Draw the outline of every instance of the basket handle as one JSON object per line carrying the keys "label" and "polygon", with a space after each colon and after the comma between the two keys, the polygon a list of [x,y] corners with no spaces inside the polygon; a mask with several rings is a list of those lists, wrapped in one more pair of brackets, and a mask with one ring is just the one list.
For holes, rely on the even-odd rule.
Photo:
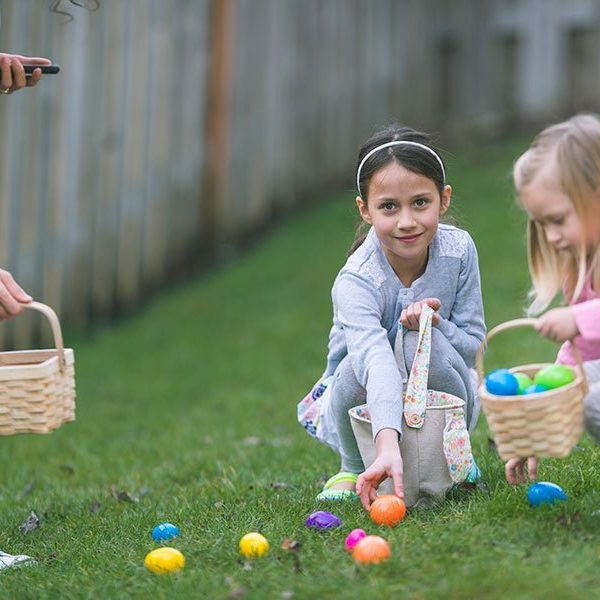
{"label": "basket handle", "polygon": [[[488,341],[501,332],[511,329],[524,326],[530,326],[534,327],[538,320],[535,318],[519,318],[502,323],[491,329],[487,334],[485,339],[478,349],[476,357],[476,367],[479,384],[483,383],[484,377],[483,354]],[[586,395],[589,389],[586,374],[578,347],[571,341],[574,356],[581,373],[584,389]]]}
{"label": "basket handle", "polygon": [[62,333],[59,320],[54,310],[50,307],[42,303],[35,301],[30,301],[32,302],[22,304],[23,308],[35,310],[43,314],[48,320],[50,324],[58,357],[60,371],[64,372],[66,365],[66,361]]}

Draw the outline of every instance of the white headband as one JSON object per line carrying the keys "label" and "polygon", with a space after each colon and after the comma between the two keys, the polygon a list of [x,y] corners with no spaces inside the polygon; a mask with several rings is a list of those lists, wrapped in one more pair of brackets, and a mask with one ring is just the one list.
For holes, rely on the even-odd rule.
{"label": "white headband", "polygon": [[421,143],[410,141],[396,140],[377,146],[366,154],[361,161],[357,170],[357,187],[359,195],[361,195],[360,184],[360,175],[362,168],[367,160],[376,152],[382,149],[393,146],[402,145],[408,145],[421,148],[432,154],[439,163],[442,173],[444,184],[445,182],[445,171],[443,163],[438,154],[431,148]]}

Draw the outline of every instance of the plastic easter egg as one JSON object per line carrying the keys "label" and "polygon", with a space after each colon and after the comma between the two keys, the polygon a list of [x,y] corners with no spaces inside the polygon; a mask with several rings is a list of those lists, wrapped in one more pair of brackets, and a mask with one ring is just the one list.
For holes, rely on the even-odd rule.
{"label": "plastic easter egg", "polygon": [[167,540],[172,539],[178,537],[180,533],[178,528],[174,525],[167,522],[165,522],[158,525],[153,529],[152,533],[152,537],[154,541],[158,542]]}
{"label": "plastic easter egg", "polygon": [[567,495],[559,485],[549,482],[537,482],[530,485],[527,492],[527,497],[530,504],[536,507],[545,504],[552,504],[557,501],[567,501]]}
{"label": "plastic easter egg", "polygon": [[350,533],[346,538],[345,543],[345,547],[347,551],[352,552],[359,541],[360,541],[367,536],[366,532],[362,529],[353,529]]}
{"label": "plastic easter egg", "polygon": [[406,507],[404,501],[396,495],[382,495],[373,502],[370,509],[370,517],[376,524],[389,526],[393,527],[404,519],[406,512]]}
{"label": "plastic easter egg", "polygon": [[524,394],[530,394],[541,393],[549,390],[545,386],[538,384],[534,384],[527,387],[523,393]]}
{"label": "plastic easter egg", "polygon": [[158,574],[165,574],[181,570],[185,565],[185,558],[181,552],[173,548],[167,547],[162,547],[154,550],[147,554],[144,561],[146,568],[152,572]]}
{"label": "plastic easter egg", "polygon": [[575,378],[575,371],[566,365],[554,364],[543,368],[537,372],[534,378],[534,383],[542,385],[548,389],[554,389],[571,383]]}
{"label": "plastic easter egg", "polygon": [[239,547],[241,554],[248,558],[258,558],[263,556],[269,551],[269,544],[266,538],[262,534],[255,532],[246,534],[242,537],[239,543]]}
{"label": "plastic easter egg", "polygon": [[507,369],[498,369],[491,372],[485,377],[486,390],[490,393],[495,395],[508,396],[516,395],[518,393],[519,385],[515,376]]}
{"label": "plastic easter egg", "polygon": [[319,530],[327,530],[336,528],[341,526],[341,520],[335,515],[326,511],[316,511],[307,517],[305,524],[307,527]]}
{"label": "plastic easter egg", "polygon": [[514,375],[517,381],[518,385],[518,394],[524,394],[526,389],[533,384],[533,380],[529,376],[524,373],[516,372]]}
{"label": "plastic easter egg", "polygon": [[388,542],[379,536],[374,535],[370,535],[365,537],[357,543],[352,554],[355,561],[361,564],[368,564],[379,563],[389,559],[391,555],[391,551]]}

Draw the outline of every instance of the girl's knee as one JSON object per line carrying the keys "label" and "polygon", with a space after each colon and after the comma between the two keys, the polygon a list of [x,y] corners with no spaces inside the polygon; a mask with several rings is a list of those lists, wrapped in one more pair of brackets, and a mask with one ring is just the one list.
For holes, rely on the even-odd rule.
{"label": "girl's knee", "polygon": [[366,390],[358,381],[349,357],[345,357],[338,366],[334,375],[334,379],[332,383],[332,402],[343,410],[364,403],[366,399]]}

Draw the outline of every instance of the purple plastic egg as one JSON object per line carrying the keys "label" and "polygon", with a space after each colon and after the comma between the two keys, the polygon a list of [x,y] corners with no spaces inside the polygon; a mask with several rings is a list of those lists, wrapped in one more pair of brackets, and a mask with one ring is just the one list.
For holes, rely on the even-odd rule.
{"label": "purple plastic egg", "polygon": [[345,543],[345,548],[351,553],[354,549],[354,548],[359,541],[366,537],[366,532],[362,529],[353,529],[350,533],[346,538]]}
{"label": "purple plastic egg", "polygon": [[316,511],[307,518],[305,523],[307,527],[319,530],[327,530],[340,527],[342,524],[339,518],[335,515],[326,511]]}

